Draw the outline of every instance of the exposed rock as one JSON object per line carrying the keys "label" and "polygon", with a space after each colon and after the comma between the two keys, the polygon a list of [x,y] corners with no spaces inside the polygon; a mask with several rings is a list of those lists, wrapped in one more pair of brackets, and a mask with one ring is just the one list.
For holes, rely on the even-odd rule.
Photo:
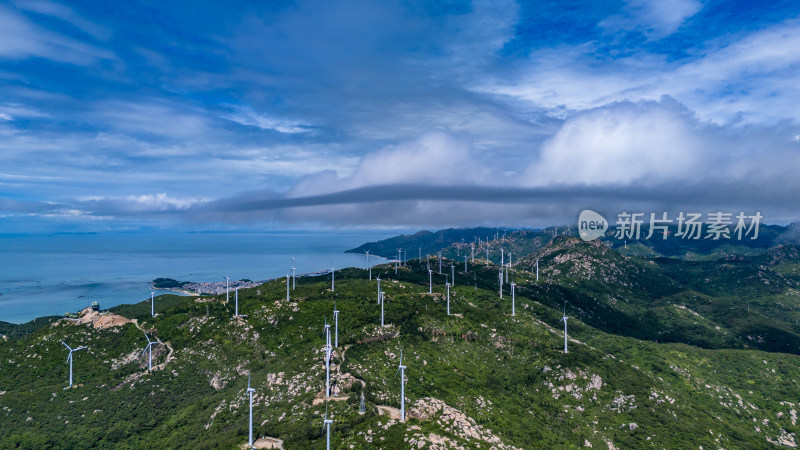
{"label": "exposed rock", "polygon": [[72,323],[92,325],[95,329],[104,329],[118,327],[131,322],[131,320],[119,315],[107,312],[100,312],[92,310],[92,308],[88,307],[79,312],[80,317]]}

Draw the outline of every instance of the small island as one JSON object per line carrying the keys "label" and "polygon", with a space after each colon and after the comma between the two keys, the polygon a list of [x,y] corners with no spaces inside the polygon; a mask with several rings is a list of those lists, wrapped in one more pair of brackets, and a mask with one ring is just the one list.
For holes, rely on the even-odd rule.
{"label": "small island", "polygon": [[170,278],[157,278],[151,282],[154,288],[161,289],[180,289],[191,282],[185,281],[178,281],[174,279]]}

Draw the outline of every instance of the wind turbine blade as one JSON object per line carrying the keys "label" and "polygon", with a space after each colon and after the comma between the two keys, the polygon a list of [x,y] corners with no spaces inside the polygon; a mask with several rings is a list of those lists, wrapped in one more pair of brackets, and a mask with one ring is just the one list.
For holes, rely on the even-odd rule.
{"label": "wind turbine blade", "polygon": [[58,341],[60,342],[67,348],[71,351],[72,351],[71,347],[70,347],[62,340]]}
{"label": "wind turbine blade", "polygon": [[250,389],[251,385],[251,375],[249,372],[248,377],[248,390]]}

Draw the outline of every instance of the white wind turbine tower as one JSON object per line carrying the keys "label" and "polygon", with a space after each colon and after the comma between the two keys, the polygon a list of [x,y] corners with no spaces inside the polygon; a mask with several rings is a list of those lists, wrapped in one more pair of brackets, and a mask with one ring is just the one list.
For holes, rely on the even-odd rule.
{"label": "white wind turbine tower", "polygon": [[141,355],[143,355],[145,351],[149,351],[148,368],[148,372],[152,371],[152,346],[160,342],[161,341],[151,341],[148,336],[146,332],[144,332],[146,339],[148,343],[144,349]]}
{"label": "white wind turbine tower", "polygon": [[447,314],[449,317],[450,313],[450,283],[446,283],[447,295]]}
{"label": "white wind turbine tower", "polygon": [[432,294],[432,270],[429,269],[428,271],[429,273],[429,294]]}
{"label": "white wind turbine tower", "polygon": [[335,324],[335,340],[334,347],[338,349],[338,325],[339,311],[336,307],[336,301],[335,304],[333,313],[333,317]]}
{"label": "white wind turbine tower", "polygon": [[398,253],[398,257],[395,264],[395,272],[396,276],[398,272],[398,268],[400,264],[401,259],[401,255],[402,249],[400,248],[397,249]]}
{"label": "white wind turbine tower", "polygon": [[287,272],[286,279],[286,298],[287,302],[290,302],[290,273],[292,272]]}
{"label": "white wind turbine tower", "polygon": [[465,262],[464,260],[465,274],[469,273],[468,272],[467,263],[468,258],[466,254],[464,256]]}
{"label": "white wind turbine tower", "polygon": [[512,256],[511,252],[509,252],[509,257],[506,270],[506,283],[510,282],[509,281],[509,272],[511,268],[511,264]]}
{"label": "white wind turbine tower", "polygon": [[503,272],[502,265],[499,272],[499,289],[500,299],[504,298],[503,297]]}
{"label": "white wind turbine tower", "polygon": [[536,263],[536,280],[538,283],[539,279],[539,261],[537,258]]}
{"label": "white wind turbine tower", "polygon": [[60,342],[69,350],[69,354],[67,360],[69,364],[69,388],[71,388],[73,384],[73,352],[88,348],[83,346],[78,347],[74,349],[69,346],[62,340]]}
{"label": "white wind turbine tower", "polygon": [[323,427],[322,431],[324,432],[327,425],[327,450],[331,450],[330,440],[331,442],[331,435],[330,426],[333,422],[333,420],[327,418],[327,403],[326,405],[326,409],[324,418],[323,423]]}
{"label": "white wind turbine tower", "polygon": [[380,286],[380,282],[381,280],[378,275],[376,279],[377,279],[377,284],[378,298],[378,302],[379,304],[381,300],[380,297],[381,293]]}
{"label": "white wind turbine tower", "polygon": [[335,270],[333,266],[332,266],[330,270],[331,274],[331,291],[334,292],[335,290]]}
{"label": "white wind turbine tower", "polygon": [[248,383],[247,392],[249,396],[249,435],[248,446],[251,447],[253,446],[253,394],[255,391],[255,389],[251,387],[251,374],[248,374]]}
{"label": "white wind turbine tower", "polygon": [[515,288],[516,284],[513,282],[510,283],[511,288],[512,298],[512,317],[515,316]]}
{"label": "white wind turbine tower", "polygon": [[454,268],[455,267],[454,264],[451,264],[451,273],[452,285],[455,286]]}
{"label": "white wind turbine tower", "polygon": [[398,371],[395,376],[396,378],[398,373],[400,374],[401,380],[401,422],[405,422],[405,383],[404,372],[407,367],[403,365],[402,360],[402,350],[401,348],[400,362],[398,367]]}
{"label": "white wind turbine tower", "polygon": [[430,270],[430,254],[426,255],[426,259],[427,269]]}
{"label": "white wind turbine tower", "polygon": [[296,287],[296,274],[295,261],[295,257],[291,257],[292,265],[291,269],[292,275],[292,289],[294,290]]}
{"label": "white wind turbine tower", "polygon": [[151,291],[151,317],[154,317],[154,291]]}
{"label": "white wind turbine tower", "polygon": [[381,327],[384,327],[384,308],[385,292],[381,291],[380,293],[379,291],[379,302],[381,306]]}
{"label": "white wind turbine tower", "polygon": [[488,244],[487,242],[486,251],[486,267],[490,266],[489,265],[489,251]]}
{"label": "white wind turbine tower", "polygon": [[567,321],[568,317],[566,315],[566,303],[564,306],[564,311],[562,319],[560,321],[564,321],[564,351],[565,355],[568,351],[567,346],[567,339],[568,341],[567,332]]}
{"label": "white wind turbine tower", "polygon": [[231,279],[227,276],[225,276],[226,284],[226,303],[228,303],[229,299],[229,281]]}
{"label": "white wind turbine tower", "polygon": [[235,289],[235,315],[234,317],[238,319],[239,318],[238,307],[238,291],[239,287],[238,285]]}
{"label": "white wind turbine tower", "polygon": [[327,320],[325,317],[324,334],[326,341],[325,349],[326,353],[325,367],[326,365],[326,397],[330,397],[330,369],[331,351],[330,326],[327,322]]}
{"label": "white wind turbine tower", "polygon": [[365,251],[366,256],[369,273],[369,278],[370,282],[372,280],[371,271],[371,265],[369,249]]}
{"label": "white wind turbine tower", "polygon": [[442,274],[442,253],[440,252],[438,252],[439,266],[439,274]]}

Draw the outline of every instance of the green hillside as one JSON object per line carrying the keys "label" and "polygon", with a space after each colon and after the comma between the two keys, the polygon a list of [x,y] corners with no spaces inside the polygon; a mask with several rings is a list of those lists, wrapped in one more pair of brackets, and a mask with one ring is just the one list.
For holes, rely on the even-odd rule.
{"label": "green hillside", "polygon": [[[333,448],[572,448],[590,444],[595,448],[762,448],[795,443],[800,356],[774,351],[793,333],[785,322],[766,321],[754,340],[741,336],[743,328],[760,326],[753,320],[780,297],[783,307],[798,306],[794,278],[772,269],[793,264],[793,250],[782,249],[783,256],[722,267],[634,259],[603,246],[561,237],[537,251],[542,271],[538,284],[523,257],[509,275],[516,284],[515,314],[512,318],[509,284],[499,299],[497,265],[470,264],[466,274],[461,261],[451,293],[451,316],[446,315],[444,275],[434,263],[432,296],[428,294],[428,272],[425,261],[412,261],[395,276],[393,265],[374,267],[386,296],[386,327],[381,328],[376,282],[364,270],[346,269],[336,272],[336,291],[331,293],[329,276],[300,278],[288,304],[284,279],[239,291],[240,309],[248,318],[233,320],[233,304],[224,304],[224,295],[202,299],[163,295],[156,300],[157,318],[149,317],[149,303],[116,307],[113,312],[138,322],[96,329],[106,315],[84,325],[65,319],[20,337],[0,339],[0,448],[237,448],[247,440],[247,374],[253,374],[255,436],[282,439],[284,448],[324,448],[321,419],[326,407],[333,420]],[[334,303],[340,311],[339,344],[333,358],[334,400],[324,402],[323,323],[331,320]],[[400,381],[396,374],[401,348],[406,366],[407,422],[391,419],[400,401]],[[75,354],[74,372],[76,387],[67,390],[67,352],[58,340],[89,348]],[[148,374],[142,328],[166,344],[154,348],[155,371]],[[562,305],[566,299],[570,342],[568,354],[563,353]],[[736,302],[757,292],[766,279],[770,285],[750,306],[750,315]],[[715,304],[726,297],[734,310],[725,316]],[[664,323],[679,331],[665,336]],[[366,412],[358,414],[362,393]]]}

